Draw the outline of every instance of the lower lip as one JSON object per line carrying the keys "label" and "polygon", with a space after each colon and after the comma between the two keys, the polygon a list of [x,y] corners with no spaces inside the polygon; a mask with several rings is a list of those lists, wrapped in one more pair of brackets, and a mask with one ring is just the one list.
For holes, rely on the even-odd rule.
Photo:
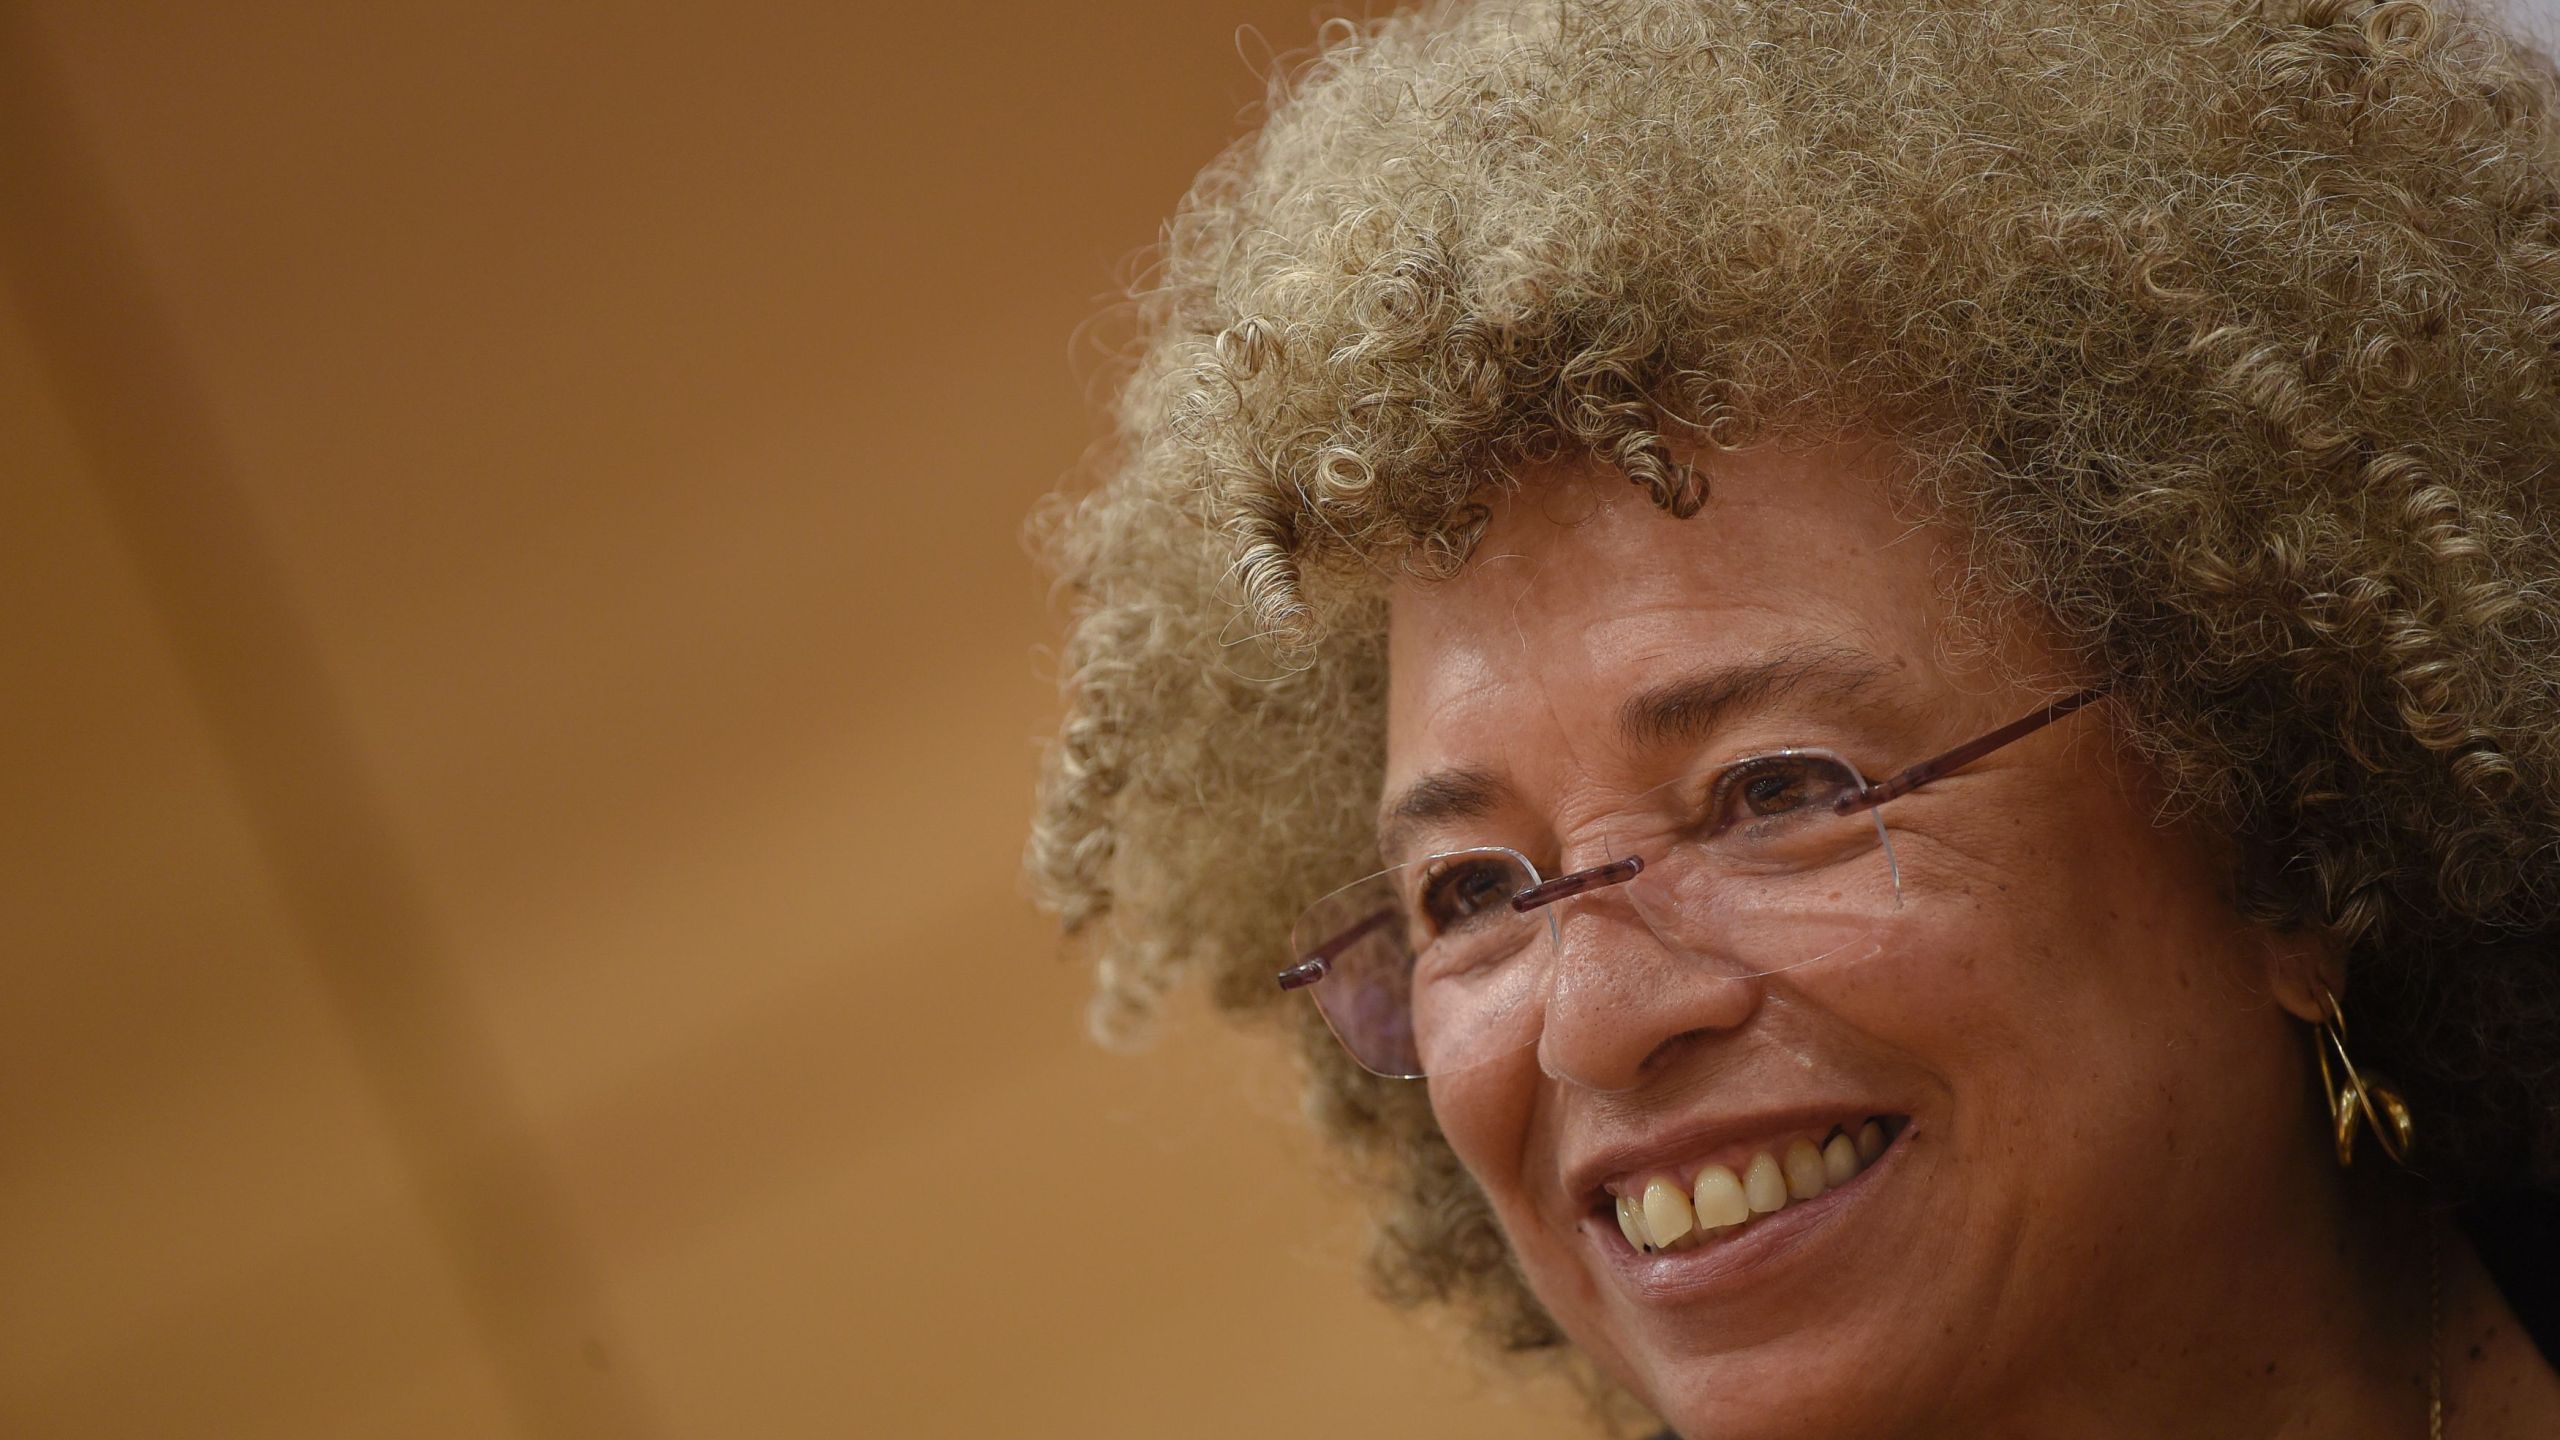
{"label": "lower lip", "polygon": [[1840,1187],[1808,1201],[1791,1201],[1783,1210],[1751,1220],[1736,1233],[1683,1251],[1646,1254],[1627,1246],[1612,1217],[1586,1216],[1582,1228],[1587,1241],[1601,1249],[1610,1265],[1639,1299],[1658,1302],[1684,1301],[1747,1283],[1752,1277],[1787,1260],[1841,1218],[1851,1215],[1896,1167],[1913,1133],[1909,1124],[1869,1167]]}

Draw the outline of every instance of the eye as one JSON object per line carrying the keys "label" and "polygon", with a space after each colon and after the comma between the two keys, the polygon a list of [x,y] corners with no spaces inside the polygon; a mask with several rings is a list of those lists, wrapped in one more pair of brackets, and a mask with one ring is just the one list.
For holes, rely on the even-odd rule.
{"label": "eye", "polygon": [[1417,906],[1432,933],[1442,933],[1464,927],[1484,914],[1498,910],[1507,915],[1507,901],[1519,887],[1514,869],[1486,861],[1458,860],[1424,875]]}
{"label": "eye", "polygon": [[1807,778],[1800,769],[1771,768],[1745,778],[1737,788],[1739,803],[1756,816],[1764,817],[1800,808],[1805,802]]}
{"label": "eye", "polygon": [[1773,822],[1782,824],[1791,819],[1833,815],[1836,801],[1863,788],[1857,775],[1840,762],[1819,755],[1781,755],[1748,758],[1720,772],[1707,797],[1704,820],[1709,833],[1722,833],[1737,826],[1764,829]]}

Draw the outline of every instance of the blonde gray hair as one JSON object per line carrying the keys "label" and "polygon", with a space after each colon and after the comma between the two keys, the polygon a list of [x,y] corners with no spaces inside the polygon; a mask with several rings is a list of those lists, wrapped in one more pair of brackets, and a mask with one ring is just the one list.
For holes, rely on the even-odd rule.
{"label": "blonde gray hair", "polygon": [[[1064,724],[1044,779],[1028,863],[1041,893],[1100,964],[1099,1025],[1120,1030],[1188,975],[1235,1013],[1269,1013],[1294,908],[1368,866],[1382,747],[1381,573],[1441,574],[1464,562],[1491,494],[1546,461],[1597,460],[1684,517],[1705,499],[1684,453],[1865,429],[1892,436],[1912,465],[1911,502],[1968,538],[1967,591],[2036,616],[2066,655],[2114,681],[2125,731],[2173,798],[2241,839],[2240,896],[2264,920],[2327,927],[2348,950],[2357,1040],[2427,1114],[2427,1173],[2458,1184],[2550,1183],[2560,1172],[2560,1123],[2547,1096],[2560,1067],[2560,555],[2551,496],[2560,435],[2560,163],[2551,69],[2469,6],[2432,0],[1493,0],[1346,26],[1276,91],[1267,124],[1212,163],[1180,206],[1138,305],[1145,337],[1120,393],[1117,451],[1097,487],[1052,509],[1041,532],[1072,601]],[[1373,1269],[1391,1299],[1454,1304],[1514,1350],[1558,1343],[1416,1087],[1363,1076],[1295,1006],[1316,1120],[1385,1187]]]}

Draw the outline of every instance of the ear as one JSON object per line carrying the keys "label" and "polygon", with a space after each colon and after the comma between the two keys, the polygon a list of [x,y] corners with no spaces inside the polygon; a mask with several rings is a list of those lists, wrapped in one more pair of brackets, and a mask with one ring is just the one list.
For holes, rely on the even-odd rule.
{"label": "ear", "polygon": [[2327,1018],[2320,998],[2324,990],[2334,996],[2344,985],[2344,954],[2336,939],[2316,926],[2302,925],[2283,930],[2259,929],[2259,947],[2269,994],[2289,1013],[2309,1024],[2318,1024]]}

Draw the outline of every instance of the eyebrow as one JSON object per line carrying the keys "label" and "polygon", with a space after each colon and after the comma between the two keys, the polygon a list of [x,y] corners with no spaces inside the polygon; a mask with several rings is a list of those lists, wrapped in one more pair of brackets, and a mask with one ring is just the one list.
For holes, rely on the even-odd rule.
{"label": "eyebrow", "polygon": [[1676,676],[1637,693],[1622,704],[1617,718],[1621,740],[1630,750],[1700,741],[1724,725],[1734,713],[1783,698],[1807,698],[1826,705],[1846,705],[1866,699],[1889,668],[1870,655],[1835,645],[1806,643],[1792,646],[1750,663],[1714,667]]}
{"label": "eyebrow", "polygon": [[1453,768],[1426,773],[1399,793],[1381,812],[1378,828],[1378,847],[1382,860],[1391,864],[1412,833],[1429,825],[1454,819],[1479,818],[1490,813],[1511,795],[1508,785],[1495,773],[1482,768]]}
{"label": "eyebrow", "polygon": [[[1874,685],[1890,669],[1873,657],[1838,645],[1808,643],[1790,646],[1749,663],[1716,666],[1675,676],[1642,690],[1620,705],[1617,721],[1621,742],[1634,751],[1703,740],[1739,711],[1800,695],[1826,704],[1845,704],[1869,698]],[[1508,783],[1496,772],[1480,767],[1454,767],[1424,773],[1380,809],[1377,844],[1383,862],[1393,864],[1413,833],[1436,823],[1487,816],[1512,796]]]}

